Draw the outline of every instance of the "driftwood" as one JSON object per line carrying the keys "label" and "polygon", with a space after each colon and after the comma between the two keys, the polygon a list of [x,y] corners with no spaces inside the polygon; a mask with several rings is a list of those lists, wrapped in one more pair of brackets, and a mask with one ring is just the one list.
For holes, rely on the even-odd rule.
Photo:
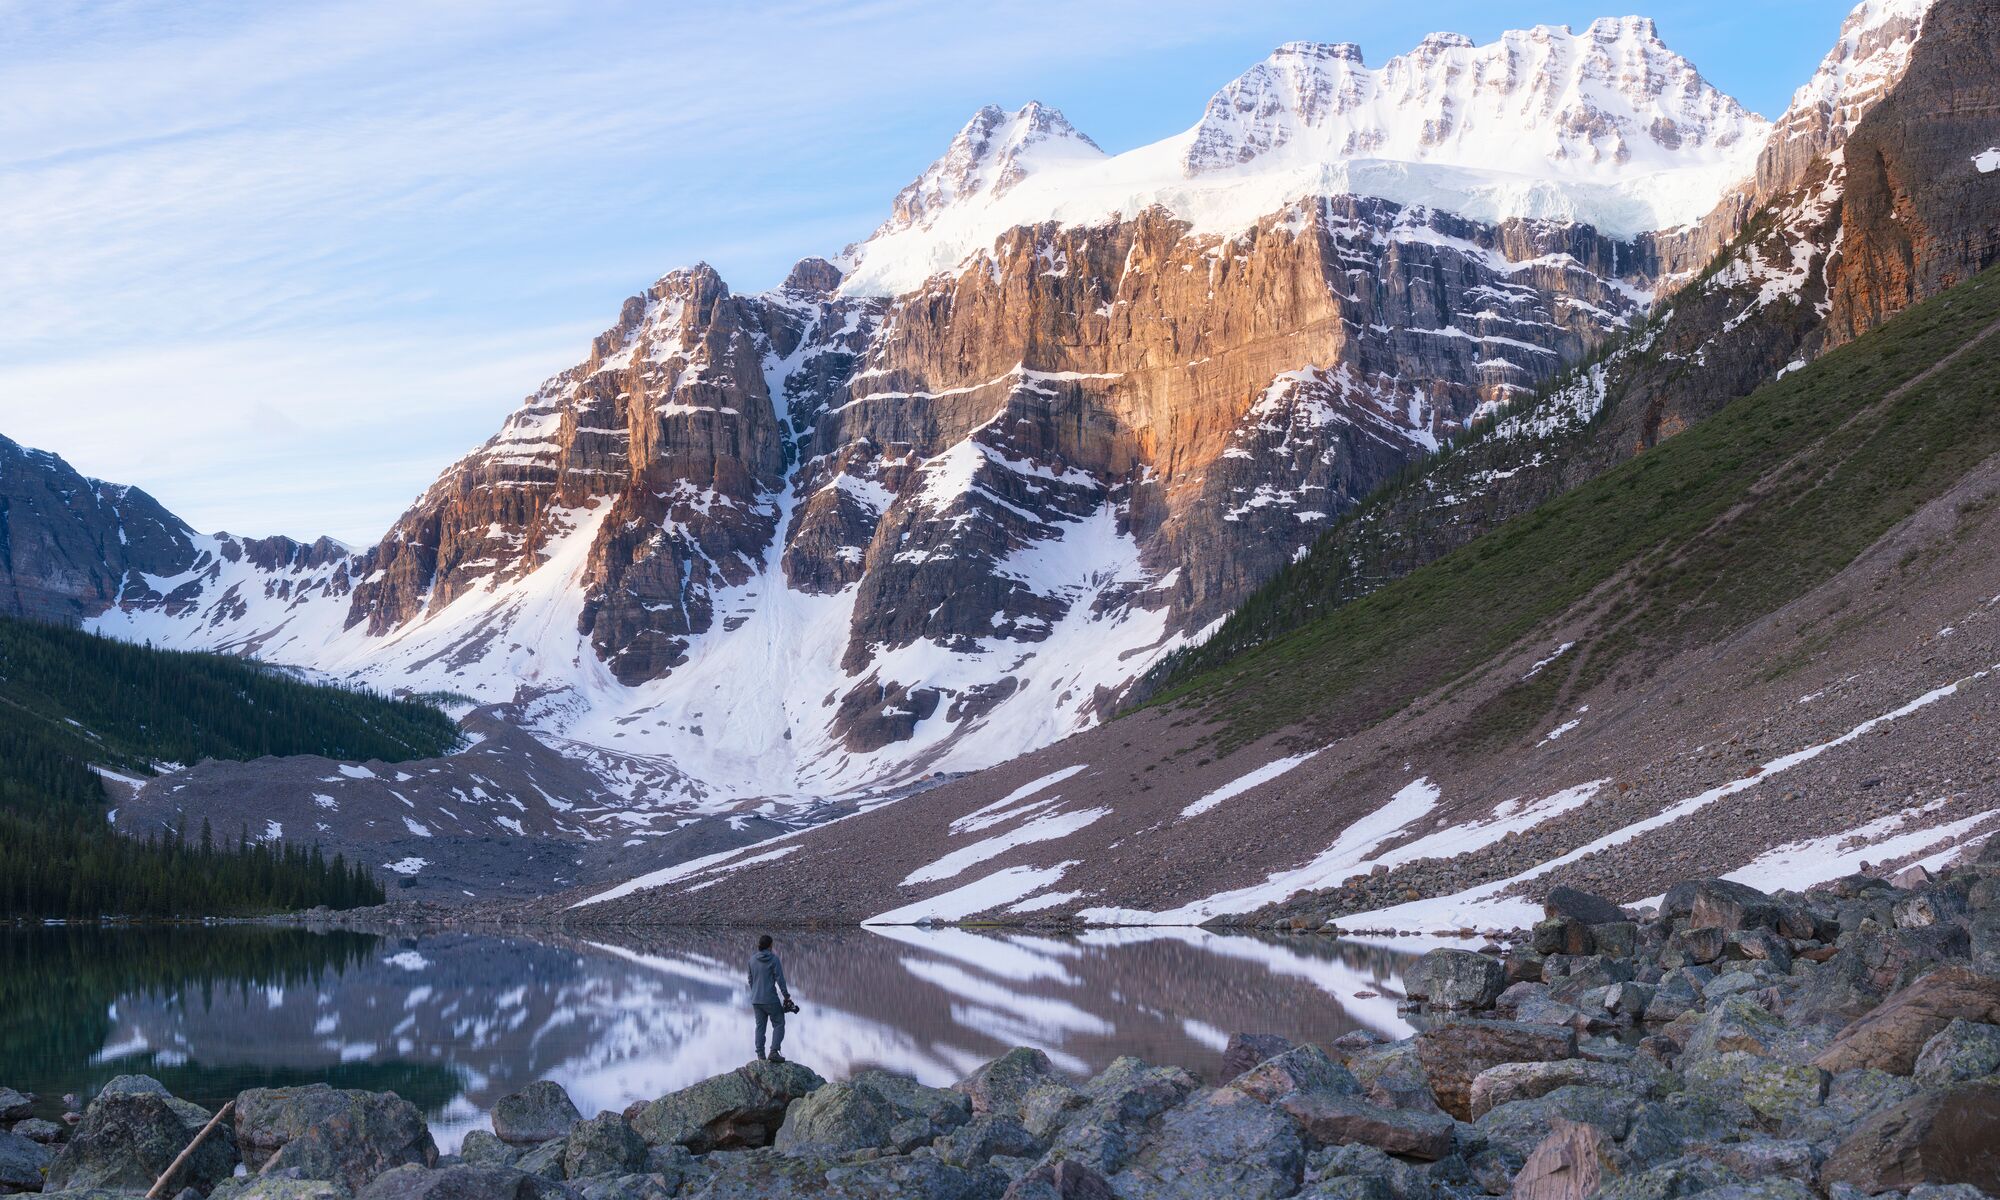
{"label": "driftwood", "polygon": [[225,1103],[197,1134],[192,1141],[174,1160],[146,1194],[145,1200],[160,1200],[172,1180],[212,1134],[233,1111],[234,1099]]}

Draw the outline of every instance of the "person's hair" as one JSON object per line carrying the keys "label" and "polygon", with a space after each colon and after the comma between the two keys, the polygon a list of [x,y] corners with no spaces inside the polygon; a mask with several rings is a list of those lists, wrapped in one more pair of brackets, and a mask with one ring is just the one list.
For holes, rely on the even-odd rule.
{"label": "person's hair", "polygon": [[768,933],[760,936],[758,943],[758,950],[770,950],[773,944],[773,938]]}

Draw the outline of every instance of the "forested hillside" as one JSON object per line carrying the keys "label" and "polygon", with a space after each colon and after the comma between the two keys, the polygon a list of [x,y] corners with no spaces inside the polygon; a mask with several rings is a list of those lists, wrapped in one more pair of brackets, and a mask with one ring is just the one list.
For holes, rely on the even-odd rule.
{"label": "forested hillside", "polygon": [[254,662],[222,656],[159,651],[52,625],[0,619],[0,916],[184,916],[237,914],[326,904],[337,908],[379,902],[382,890],[359,864],[324,859],[316,848],[250,841],[248,830],[184,830],[162,841],[136,841],[111,832],[97,767],[131,775],[151,775],[159,764],[297,754],[400,760],[444,753],[458,740],[445,714],[421,703],[302,683]]}

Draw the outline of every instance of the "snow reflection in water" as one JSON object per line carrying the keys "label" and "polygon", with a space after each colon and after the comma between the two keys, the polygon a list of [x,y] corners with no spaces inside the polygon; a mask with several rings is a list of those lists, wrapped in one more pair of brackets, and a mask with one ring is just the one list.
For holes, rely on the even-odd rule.
{"label": "snow reflection in water", "polygon": [[[331,1077],[348,1086],[397,1086],[429,1108],[441,1146],[454,1147],[501,1096],[541,1077],[561,1082],[586,1113],[626,1106],[736,1067],[751,1054],[742,967],[752,937],[736,931],[663,930],[547,940],[456,933],[351,941],[339,965],[270,982],[248,965],[235,981],[210,974],[199,986],[169,977],[102,997],[102,1036],[36,1039],[0,1043],[0,1082],[53,1095],[90,1088],[120,1071],[154,1072],[196,1099],[215,1099],[243,1086]],[[1092,1074],[1121,1053],[1183,1066],[1213,1080],[1229,1032],[1254,1029],[1323,1042],[1358,1027],[1397,1037],[1410,1029],[1394,1010],[1405,953],[1314,937],[1264,938],[1181,928],[1100,930],[1074,936],[890,928],[780,933],[779,947],[803,1010],[788,1029],[787,1055],[834,1079],[875,1065],[946,1084],[1014,1044],[1038,1046],[1067,1073]],[[101,937],[115,954],[117,931],[71,931],[68,953]]]}

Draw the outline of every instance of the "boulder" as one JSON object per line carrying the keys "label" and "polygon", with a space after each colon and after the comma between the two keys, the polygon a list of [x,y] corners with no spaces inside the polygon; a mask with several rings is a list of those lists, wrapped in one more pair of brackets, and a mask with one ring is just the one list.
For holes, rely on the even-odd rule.
{"label": "boulder", "polygon": [[1636,954],[1638,942],[1638,926],[1635,922],[1620,920],[1595,924],[1590,927],[1594,952],[1612,958],[1630,958]]}
{"label": "boulder", "polygon": [[1265,1061],[1233,1079],[1227,1086],[1266,1103],[1272,1103],[1285,1094],[1296,1091],[1326,1091],[1338,1094],[1358,1094],[1362,1087],[1348,1069],[1333,1061],[1315,1046],[1307,1045],[1295,1048]]}
{"label": "boulder", "polygon": [[0,1192],[17,1191],[39,1191],[43,1189],[45,1172],[56,1154],[46,1146],[11,1132],[0,1131]]}
{"label": "boulder", "polygon": [[526,1147],[514,1165],[517,1169],[555,1183],[564,1182],[567,1178],[565,1164],[568,1147],[567,1138],[555,1138],[533,1147]]}
{"label": "boulder", "polygon": [[1087,1106],[1088,1101],[1082,1092],[1063,1083],[1051,1081],[1031,1089],[1021,1102],[1021,1124],[1033,1135],[1044,1140],[1051,1139],[1077,1113]]}
{"label": "boulder", "polygon": [[858,1073],[848,1081],[853,1085],[871,1090],[892,1106],[900,1120],[918,1120],[924,1122],[935,1137],[963,1124],[972,1117],[972,1103],[967,1095],[947,1089],[927,1087],[907,1077],[873,1068]]}
{"label": "boulder", "polygon": [[1545,918],[1562,919],[1593,926],[1626,921],[1625,915],[1618,905],[1603,897],[1574,888],[1560,885],[1549,891],[1544,901]]}
{"label": "boulder", "polygon": [[143,1075],[119,1075],[106,1082],[99,1091],[99,1097],[137,1095],[151,1095],[163,1098],[191,1133],[203,1127],[212,1115],[208,1110],[172,1095],[162,1083],[152,1077]]}
{"label": "boulder", "polygon": [[1518,1100],[1538,1098],[1566,1086],[1602,1087],[1650,1097],[1659,1093],[1659,1083],[1655,1075],[1635,1067],[1577,1059],[1502,1063],[1483,1071],[1473,1079],[1469,1094],[1469,1115],[1474,1121],[1498,1106]]}
{"label": "boulder", "polygon": [[942,1160],[964,1166],[978,1166],[997,1156],[1031,1158],[1039,1157],[1047,1148],[1046,1139],[1038,1138],[1017,1121],[1004,1115],[988,1113],[973,1118],[938,1142],[938,1155]]}
{"label": "boulder", "polygon": [[1972,1022],[1955,1017],[1946,1027],[1927,1041],[1917,1057],[1912,1073],[1918,1081],[1928,1086],[1939,1087],[2000,1073],[2000,1025]]}
{"label": "boulder", "polygon": [[1163,1114],[1155,1130],[1110,1181],[1115,1194],[1125,1200],[1200,1200],[1224,1195],[1239,1200],[1276,1200],[1296,1194],[1303,1176],[1304,1148],[1294,1125],[1270,1107],[1230,1088],[1204,1092]]}
{"label": "boulder", "polygon": [[519,1146],[538,1145],[567,1135],[572,1125],[582,1119],[582,1115],[564,1089],[553,1081],[541,1080],[495,1101],[492,1116],[493,1131],[502,1141]]}
{"label": "boulder", "polygon": [[1462,1120],[1470,1118],[1470,1092],[1473,1079],[1483,1071],[1506,1062],[1547,1061],[1575,1057],[1577,1044],[1575,1030],[1492,1020],[1462,1020],[1425,1029],[1416,1036],[1417,1058],[1438,1104],[1445,1113]]}
{"label": "boulder", "polygon": [[[48,1166],[45,1190],[99,1189],[147,1191],[194,1137],[186,1118],[170,1096],[161,1091],[105,1091],[92,1101],[68,1141]],[[238,1159],[231,1137],[225,1129],[209,1139],[184,1167],[175,1183],[205,1192],[230,1175]]]}
{"label": "boulder", "polygon": [[352,1194],[345,1187],[333,1181],[300,1179],[286,1175],[243,1175],[225,1180],[210,1193],[208,1200],[351,1200]]}
{"label": "boulder", "polygon": [[1727,947],[1727,933],[1717,928],[1689,929],[1676,930],[1668,939],[1667,954],[1673,965],[1683,966],[1713,963],[1722,957]]}
{"label": "boulder", "polygon": [[579,1123],[570,1131],[565,1144],[563,1167],[565,1177],[572,1180],[605,1175],[622,1176],[637,1173],[646,1162],[648,1146],[619,1113],[603,1112],[597,1116]]}
{"label": "boulder", "polygon": [[[1422,956],[1405,982],[1413,996],[1417,985],[1425,988],[1424,994],[1435,1008],[1489,1008],[1507,984],[1504,966],[1495,957],[1463,949],[1441,948],[1429,952]],[[1421,982],[1414,985],[1410,983],[1411,976]]]}
{"label": "boulder", "polygon": [[253,1170],[291,1173],[295,1178],[335,1182],[356,1193],[380,1173],[402,1165],[434,1166],[438,1153],[421,1111],[395,1094],[335,1089],[321,1083],[297,1088],[251,1089],[239,1095],[235,1112],[236,1135],[245,1151],[246,1166]]}
{"label": "boulder", "polygon": [[1558,1119],[1551,1123],[1549,1133],[1530,1155],[1515,1179],[1511,1194],[1514,1200],[1583,1200],[1596,1195],[1612,1169],[1608,1163],[1610,1147],[1604,1133],[1595,1126]]}
{"label": "boulder", "polygon": [[1815,1063],[1834,1073],[1858,1067],[1871,1067],[1895,1074],[1911,1074],[1926,1043],[1956,1020],[2000,1024],[2000,978],[1981,975],[1960,966],[1944,966],[1922,977],[1840,1031]]}
{"label": "boulder", "polygon": [[1347,1065],[1362,1088],[1364,1097],[1380,1106],[1415,1111],[1439,1112],[1429,1081],[1419,1059],[1419,1052],[1415,1041],[1407,1039],[1372,1048],[1352,1056]]}
{"label": "boulder", "polygon": [[1597,1126],[1612,1140],[1625,1137],[1632,1128],[1635,1116],[1648,1108],[1647,1102],[1634,1095],[1603,1088],[1582,1086],[1566,1086],[1537,1099],[1519,1100],[1495,1107],[1474,1123],[1475,1135],[1495,1150],[1517,1156],[1515,1169],[1535,1150],[1558,1119]]}
{"label": "boulder", "polygon": [[1233,1079],[1266,1060],[1291,1050],[1295,1044],[1288,1039],[1277,1034],[1237,1033],[1230,1037],[1223,1052],[1222,1075],[1223,1079]]}
{"label": "boulder", "polygon": [[576,1200],[576,1194],[565,1186],[513,1168],[457,1165],[432,1170],[412,1164],[392,1169],[378,1176],[357,1196],[357,1200]]}
{"label": "boulder", "polygon": [[682,1190],[703,1200],[916,1200],[991,1200],[1005,1190],[1009,1178],[998,1167],[961,1168],[926,1156],[890,1157],[844,1162],[755,1151],[717,1155],[716,1171],[699,1191]]}
{"label": "boulder", "polygon": [[1003,1200],[1117,1200],[1110,1185],[1103,1177],[1080,1162],[1065,1160],[1037,1166],[1012,1182],[1004,1193]]}
{"label": "boulder", "polygon": [[972,1075],[953,1085],[951,1089],[969,1097],[973,1114],[999,1112],[1018,1117],[1022,1100],[1030,1089],[1051,1079],[1054,1073],[1047,1055],[1039,1049],[1016,1047],[974,1071]]}
{"label": "boulder", "polygon": [[1795,1118],[1805,1110],[1819,1106],[1828,1094],[1830,1078],[1824,1070],[1808,1064],[1787,1063],[1736,1050],[1698,1061],[1689,1066],[1684,1077],[1689,1088],[1743,1103],[1759,1116],[1775,1124]]}
{"label": "boulder", "polygon": [[1734,1051],[1765,1055],[1777,1053],[1793,1035],[1783,1020],[1742,996],[1729,995],[1692,1020],[1692,1028],[1685,1042],[1681,1060],[1685,1065]]}
{"label": "boulder", "polygon": [[884,1147],[890,1141],[891,1129],[901,1120],[894,1107],[873,1089],[848,1083],[836,1083],[823,1086],[790,1106],[776,1135],[774,1146],[785,1154],[841,1157],[860,1149]]}
{"label": "boulder", "polygon": [[485,1166],[513,1166],[522,1155],[522,1149],[503,1142],[489,1130],[470,1130],[463,1138],[459,1152],[459,1160],[466,1165]]}
{"label": "boulder", "polygon": [[1689,917],[1690,929],[1719,929],[1726,933],[1751,929],[1778,930],[1782,917],[1782,906],[1768,895],[1750,886],[1730,880],[1712,879],[1698,882],[1694,889]]}
{"label": "boulder", "polygon": [[1837,1146],[1820,1173],[1824,1184],[1847,1183],[1867,1194],[1909,1189],[1919,1184],[1968,1184],[1992,1195],[2000,1195],[2000,1084],[1967,1083],[1940,1090],[1926,1090],[1862,1123]]}
{"label": "boulder", "polygon": [[1322,1093],[1294,1093],[1279,1100],[1277,1108],[1293,1120],[1310,1143],[1317,1145],[1366,1144],[1398,1156],[1434,1161],[1452,1152],[1455,1128],[1452,1118],[1439,1114],[1384,1108],[1356,1097]]}
{"label": "boulder", "polygon": [[52,1144],[62,1140],[63,1127],[54,1122],[35,1118],[31,1118],[14,1123],[11,1130],[14,1134],[42,1144]]}
{"label": "boulder", "polygon": [[673,1200],[681,1194],[679,1178],[647,1173],[591,1178],[574,1183],[571,1188],[584,1200]]}
{"label": "boulder", "polygon": [[0,1122],[13,1122],[30,1118],[33,1114],[34,1095],[22,1093],[12,1088],[0,1087]]}
{"label": "boulder", "polygon": [[630,1124],[650,1146],[681,1144],[699,1155],[713,1150],[769,1146],[783,1122],[790,1103],[826,1085],[824,1080],[811,1070],[793,1063],[773,1063],[760,1060],[635,1108]]}

